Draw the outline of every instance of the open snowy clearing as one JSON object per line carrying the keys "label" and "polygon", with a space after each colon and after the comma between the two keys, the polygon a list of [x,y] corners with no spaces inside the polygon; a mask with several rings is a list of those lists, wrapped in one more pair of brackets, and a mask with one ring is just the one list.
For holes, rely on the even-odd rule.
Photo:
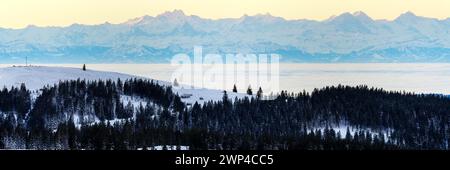
{"label": "open snowy clearing", "polygon": [[[131,75],[113,72],[109,72],[89,70],[84,71],[80,68],[58,67],[36,66],[17,66],[11,67],[0,68],[0,85],[9,88],[13,86],[19,87],[23,82],[29,90],[38,90],[47,85],[52,85],[62,80],[74,80],[78,79],[91,80],[116,80],[119,78],[122,80],[133,78],[138,78],[147,79],[147,78]],[[173,88],[174,92],[181,96],[187,96],[182,98],[182,101],[188,104],[193,104],[196,102],[202,104],[207,101],[221,101],[223,96],[223,91],[219,90],[205,89],[192,89],[191,86],[185,86],[181,85],[180,87]],[[228,92],[228,97],[231,99],[249,97],[249,95],[230,92]],[[154,80],[161,85],[172,85],[169,82]]]}

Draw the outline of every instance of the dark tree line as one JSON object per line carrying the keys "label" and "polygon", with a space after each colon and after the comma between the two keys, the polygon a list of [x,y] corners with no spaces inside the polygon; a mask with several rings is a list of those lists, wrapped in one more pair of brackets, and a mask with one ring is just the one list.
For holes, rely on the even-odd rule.
{"label": "dark tree line", "polygon": [[[123,81],[87,81],[81,80],[65,81],[43,88],[33,101],[30,93],[23,85],[19,88],[3,89],[0,93],[0,148],[57,149],[117,149],[122,150],[144,148],[160,145],[189,146],[190,149],[283,149],[342,150],[388,149],[448,149],[450,130],[450,98],[437,95],[418,95],[409,93],[391,92],[365,86],[351,87],[347,86],[327,87],[315,90],[311,93],[302,92],[296,94],[283,91],[272,100],[264,100],[260,97],[230,100],[224,91],[223,101],[207,102],[202,105],[195,103],[191,106],[186,106],[178,95],[173,93],[171,87],[162,86],[150,80],[138,79],[131,79]],[[122,97],[137,98],[145,102],[135,105]]]}
{"label": "dark tree line", "polygon": [[13,112],[17,113],[19,117],[24,118],[25,114],[30,110],[31,102],[30,93],[26,88],[24,84],[23,84],[19,87],[21,88],[12,87],[11,89],[7,89],[5,86],[0,92],[0,112],[7,113]]}

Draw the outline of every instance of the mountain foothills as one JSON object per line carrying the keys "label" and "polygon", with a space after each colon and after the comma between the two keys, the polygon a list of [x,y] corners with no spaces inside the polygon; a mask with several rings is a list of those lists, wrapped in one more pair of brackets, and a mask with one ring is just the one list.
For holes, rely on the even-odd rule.
{"label": "mountain foothills", "polygon": [[374,20],[362,12],[346,13],[322,21],[304,20],[288,20],[268,14],[252,16],[244,16],[240,18],[211,20],[194,16],[187,16],[182,11],[176,10],[153,17],[147,16],[133,19],[123,23],[117,24],[84,25],[76,24],[66,27],[43,27],[31,26],[21,29],[0,29],[0,58],[2,63],[13,63],[22,62],[26,56],[30,62],[41,63],[125,63],[168,63],[174,54],[183,53],[192,54],[194,46],[199,45],[203,47],[204,53],[234,54],[239,53],[276,53],[282,55],[282,62],[450,62],[450,19],[442,20],[417,16],[410,12],[405,13],[394,20]]}
{"label": "mountain foothills", "polygon": [[403,149],[449,149],[450,135],[449,119],[450,109],[450,97],[439,95],[420,95],[408,93],[391,92],[365,86],[339,86],[317,89],[310,93],[289,93],[284,91],[268,100],[260,96],[232,97],[230,92],[224,91],[220,100],[211,100],[189,104],[183,100],[169,85],[164,85],[153,80],[135,77],[126,79],[106,80],[62,80],[53,85],[47,85],[37,90],[28,90],[25,84],[0,90],[0,149],[64,149],[127,150],[146,149],[237,150],[294,150],[298,149],[321,150],[362,150],[373,149],[380,150]]}

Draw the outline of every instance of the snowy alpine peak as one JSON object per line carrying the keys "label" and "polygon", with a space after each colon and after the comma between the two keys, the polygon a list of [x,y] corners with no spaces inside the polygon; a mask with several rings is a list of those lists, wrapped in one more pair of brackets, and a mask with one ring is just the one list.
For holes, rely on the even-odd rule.
{"label": "snowy alpine peak", "polygon": [[128,25],[132,25],[130,26],[137,25],[141,25],[146,24],[150,22],[154,19],[154,17],[147,15],[140,17],[129,20],[126,22],[122,24]]}
{"label": "snowy alpine peak", "polygon": [[248,22],[250,21],[255,22],[272,23],[281,21],[285,21],[285,19],[281,17],[276,17],[270,14],[271,13],[266,13],[264,14],[258,14],[251,16],[250,16],[246,14],[244,15],[240,18],[242,22]]}
{"label": "snowy alpine peak", "polygon": [[123,24],[131,26],[140,25],[148,25],[153,24],[158,21],[166,23],[181,23],[186,21],[187,19],[188,18],[193,16],[188,16],[181,10],[175,10],[173,11],[168,11],[158,15],[155,17],[147,15],[129,20],[123,23]]}
{"label": "snowy alpine peak", "polygon": [[187,17],[189,17],[181,10],[175,10],[171,11],[168,11],[161,14],[156,17],[157,18],[161,19],[174,20],[178,20],[183,19]]}
{"label": "snowy alpine peak", "polygon": [[412,22],[418,20],[419,18],[423,18],[424,17],[419,17],[412,12],[410,11],[407,12],[402,14],[394,20],[397,22]]}
{"label": "snowy alpine peak", "polygon": [[361,22],[369,22],[374,21],[368,15],[361,11],[359,11],[352,13],[346,12],[342,14],[337,16],[333,16],[326,20],[326,22],[331,22],[340,23],[351,24],[351,23],[356,21]]}
{"label": "snowy alpine peak", "polygon": [[360,12],[351,13],[347,12],[342,14],[338,16],[334,16],[325,21],[324,23],[328,25],[329,27],[334,28],[335,31],[342,32],[361,33],[365,34],[373,32],[370,30],[373,29],[373,25],[375,22],[363,12],[359,11]]}
{"label": "snowy alpine peak", "polygon": [[31,24],[29,25],[28,25],[24,28],[27,29],[36,29],[41,28],[35,25]]}
{"label": "snowy alpine peak", "polygon": [[357,18],[363,21],[373,21],[373,19],[367,15],[367,14],[362,11],[357,11],[352,14],[352,15]]}

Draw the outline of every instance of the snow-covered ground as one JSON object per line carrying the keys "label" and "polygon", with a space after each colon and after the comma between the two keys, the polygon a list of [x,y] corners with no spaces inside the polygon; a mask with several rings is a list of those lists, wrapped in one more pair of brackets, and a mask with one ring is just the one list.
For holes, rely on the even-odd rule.
{"label": "snow-covered ground", "polygon": [[[189,150],[189,146],[180,146],[170,145],[166,145],[165,147],[166,147],[165,149],[170,150]],[[164,150],[164,148],[164,146],[163,145],[156,145],[158,146],[148,147],[147,146],[147,150]],[[143,150],[143,148],[139,148],[136,150]]]}
{"label": "snow-covered ground", "polygon": [[25,83],[26,87],[31,90],[36,90],[40,89],[46,85],[52,85],[59,82],[61,80],[75,80],[79,78],[87,80],[97,80],[101,79],[105,80],[108,79],[117,80],[118,78],[125,79],[131,78],[134,76],[123,74],[110,72],[106,72],[94,71],[90,70],[84,71],[80,68],[53,67],[35,66],[30,66],[26,67],[22,66],[12,67],[0,68],[0,86],[4,86],[8,87],[15,86],[19,86],[23,83]]}
{"label": "snow-covered ground", "polygon": [[[62,80],[75,80],[79,78],[87,80],[108,80],[106,79],[116,80],[119,78],[123,80],[131,78],[138,78],[149,79],[147,78],[114,72],[109,72],[89,70],[85,71],[80,68],[59,67],[35,66],[30,66],[26,67],[22,66],[18,66],[14,67],[10,67],[0,68],[0,87],[6,86],[8,89],[12,86],[20,86],[23,82],[29,90],[38,90],[47,85],[52,85]],[[191,86],[186,86],[182,85],[172,90],[180,96],[191,96],[187,98],[182,98],[182,101],[189,104],[193,104],[196,102],[202,104],[207,101],[221,101],[223,96],[223,91],[219,90],[205,89],[192,89]],[[229,99],[231,99],[248,97],[248,95],[236,93],[228,92]],[[172,85],[169,82],[154,80],[161,85]]]}
{"label": "snow-covered ground", "polygon": [[[329,129],[333,129],[335,132],[336,133],[340,133],[342,139],[344,139],[346,136],[348,130],[353,137],[355,134],[355,133],[362,130],[362,131],[369,132],[373,138],[375,135],[379,135],[380,133],[383,134],[385,139],[388,139],[390,136],[393,130],[391,129],[377,130],[369,128],[364,128],[362,129],[354,127],[350,125],[341,125],[337,126],[328,127]],[[316,128],[313,128],[308,131],[312,130],[315,131],[319,130],[323,133],[324,132],[326,128],[324,127],[320,127]]]}

